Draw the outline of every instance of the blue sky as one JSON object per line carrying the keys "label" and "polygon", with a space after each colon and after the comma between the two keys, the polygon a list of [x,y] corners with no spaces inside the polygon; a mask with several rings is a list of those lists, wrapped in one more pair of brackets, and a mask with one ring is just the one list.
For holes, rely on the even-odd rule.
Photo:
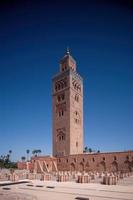
{"label": "blue sky", "polygon": [[94,149],[104,151],[120,151],[133,149],[133,50],[133,5],[127,1],[87,1],[80,1],[76,3],[75,1],[48,1],[47,3],[43,1],[26,1],[6,1],[6,3],[0,4],[0,155],[8,153],[11,148],[12,152],[12,159],[17,160],[26,155],[26,149],[41,149],[44,155],[51,154],[52,122],[52,100],[51,96],[52,92],[51,88],[52,84],[51,79],[53,75],[59,72],[59,61],[64,55],[67,46],[69,46],[72,56],[77,60],[77,69],[84,80],[84,131],[85,145]]}

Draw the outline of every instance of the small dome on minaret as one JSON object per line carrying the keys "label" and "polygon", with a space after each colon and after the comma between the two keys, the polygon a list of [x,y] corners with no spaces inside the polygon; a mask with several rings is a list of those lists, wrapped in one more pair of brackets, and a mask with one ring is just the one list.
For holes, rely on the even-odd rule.
{"label": "small dome on minaret", "polygon": [[74,70],[72,71],[76,71],[76,62],[72,56],[70,55],[70,51],[68,47],[67,48],[66,52],[64,56],[60,61],[60,72],[63,72],[69,69]]}

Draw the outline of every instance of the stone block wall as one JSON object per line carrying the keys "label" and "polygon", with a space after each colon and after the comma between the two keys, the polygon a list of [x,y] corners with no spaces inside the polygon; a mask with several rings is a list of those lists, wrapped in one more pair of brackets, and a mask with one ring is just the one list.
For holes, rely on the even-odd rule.
{"label": "stone block wall", "polygon": [[[100,153],[95,153],[81,154],[65,156],[55,157],[49,156],[33,157],[28,165],[28,169],[31,171],[34,171],[38,173],[42,173],[47,172],[47,173],[57,171],[71,171],[84,172],[82,171],[89,172],[115,172],[119,171],[126,172],[133,171],[133,151],[127,151],[125,152],[120,152]],[[18,164],[18,168],[21,169],[27,169],[27,164],[23,162],[19,162]]]}
{"label": "stone block wall", "polygon": [[129,151],[125,152],[121,152],[103,153],[82,154],[66,156],[57,158],[57,167],[59,171],[87,171],[85,172],[93,171],[97,171],[101,172],[104,171],[113,172],[118,171],[122,171],[124,172],[133,170],[133,151]]}

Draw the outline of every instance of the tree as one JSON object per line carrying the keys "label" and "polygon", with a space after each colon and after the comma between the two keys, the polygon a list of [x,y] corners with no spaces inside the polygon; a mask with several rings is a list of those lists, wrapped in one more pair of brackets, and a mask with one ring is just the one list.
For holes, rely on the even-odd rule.
{"label": "tree", "polygon": [[29,160],[29,156],[30,150],[28,149],[26,150],[27,156],[27,162]]}
{"label": "tree", "polygon": [[32,152],[33,156],[35,156],[36,158],[37,154],[37,150],[35,148]]}
{"label": "tree", "polygon": [[9,150],[9,154],[11,155],[12,154],[12,150]]}
{"label": "tree", "polygon": [[88,152],[88,147],[86,145],[83,152],[85,153]]}
{"label": "tree", "polygon": [[84,152],[87,153],[87,152],[92,153],[93,152],[92,148],[88,148],[87,145],[84,149]]}
{"label": "tree", "polygon": [[1,155],[0,160],[0,168],[4,168],[4,157],[5,156]]}
{"label": "tree", "polygon": [[37,153],[40,155],[42,151],[39,149],[38,148]]}
{"label": "tree", "polygon": [[88,150],[89,153],[92,153],[92,149],[90,147]]}
{"label": "tree", "polygon": [[40,149],[36,149],[32,151],[32,153],[36,158],[42,151]]}
{"label": "tree", "polygon": [[22,162],[24,162],[26,159],[26,157],[24,156],[21,157]]}
{"label": "tree", "polygon": [[11,158],[12,150],[9,150],[9,155],[11,161]]}
{"label": "tree", "polygon": [[0,158],[0,168],[5,168],[9,169],[10,168],[17,168],[17,163],[15,162],[11,162],[10,159],[10,154],[6,154],[8,155],[1,155]]}

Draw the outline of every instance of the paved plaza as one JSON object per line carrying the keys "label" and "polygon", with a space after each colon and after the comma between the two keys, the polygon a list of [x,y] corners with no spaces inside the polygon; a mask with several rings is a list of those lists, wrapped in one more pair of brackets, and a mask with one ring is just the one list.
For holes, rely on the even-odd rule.
{"label": "paved plaza", "polygon": [[85,200],[133,200],[133,175],[132,177],[128,177],[123,180],[120,181],[118,185],[104,185],[97,183],[91,183],[83,184],[72,182],[67,182],[45,181],[40,181],[36,180],[30,181],[27,183],[12,185],[1,186],[0,189],[0,200],[53,200],[75,200],[73,199]]}

